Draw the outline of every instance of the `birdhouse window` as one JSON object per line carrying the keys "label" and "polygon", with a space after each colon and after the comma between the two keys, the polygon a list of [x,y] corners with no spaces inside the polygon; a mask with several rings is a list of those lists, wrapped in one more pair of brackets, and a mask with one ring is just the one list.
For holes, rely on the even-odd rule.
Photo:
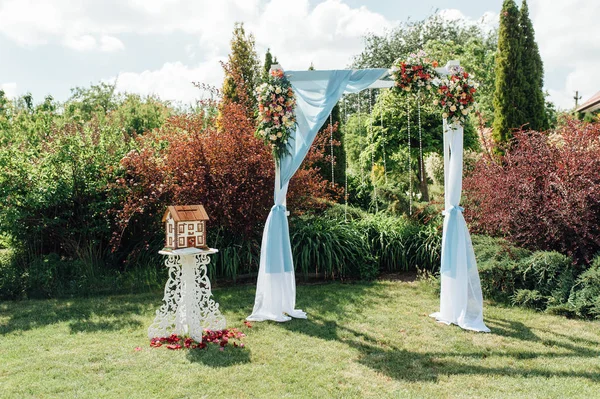
{"label": "birdhouse window", "polygon": [[173,224],[169,223],[169,233],[173,233]]}
{"label": "birdhouse window", "polygon": [[185,225],[181,224],[179,226],[179,233],[184,233],[185,227]]}
{"label": "birdhouse window", "polygon": [[185,238],[181,237],[178,240],[178,244],[180,247],[184,247],[185,245]]}
{"label": "birdhouse window", "polygon": [[197,232],[203,232],[203,222],[198,222],[196,226],[197,226]]}
{"label": "birdhouse window", "polygon": [[194,225],[192,224],[188,224],[188,231],[189,231],[193,232],[194,228]]}
{"label": "birdhouse window", "polygon": [[169,237],[168,242],[169,247],[172,247],[173,243],[173,238],[171,237]]}

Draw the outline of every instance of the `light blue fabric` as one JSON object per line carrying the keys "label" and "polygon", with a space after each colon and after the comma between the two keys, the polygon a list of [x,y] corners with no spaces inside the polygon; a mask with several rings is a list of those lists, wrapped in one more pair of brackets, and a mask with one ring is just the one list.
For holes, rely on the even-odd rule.
{"label": "light blue fabric", "polygon": [[295,93],[297,102],[296,113],[297,127],[291,136],[290,141],[291,153],[281,159],[277,173],[275,185],[274,205],[267,219],[262,244],[266,251],[261,251],[261,267],[264,263],[266,273],[276,273],[293,271],[293,265],[286,208],[285,207],[288,185],[290,180],[300,166],[311,146],[319,130],[325,122],[333,108],[344,93],[356,93],[366,88],[383,76],[387,74],[388,69],[366,69],[362,70],[298,71],[286,71]]}
{"label": "light blue fabric", "polygon": [[462,185],[463,153],[463,127],[459,125],[449,125],[444,119],[444,174],[445,204],[441,254],[441,274],[440,311],[430,315],[441,322],[448,324],[456,324],[463,328],[476,331],[490,332],[483,321],[483,299],[475,256],[470,236],[463,214],[464,209],[460,205]]}

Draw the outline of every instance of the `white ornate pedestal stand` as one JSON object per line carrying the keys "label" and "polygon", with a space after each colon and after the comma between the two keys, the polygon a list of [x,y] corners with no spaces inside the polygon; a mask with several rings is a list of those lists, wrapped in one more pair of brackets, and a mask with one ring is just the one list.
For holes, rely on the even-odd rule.
{"label": "white ornate pedestal stand", "polygon": [[188,335],[196,341],[201,341],[204,329],[215,330],[225,329],[226,321],[219,310],[219,305],[212,298],[211,286],[207,273],[207,266],[210,262],[209,255],[217,253],[217,249],[204,250],[196,248],[186,248],[172,251],[159,251],[159,254],[167,256],[165,263],[169,270],[164,292],[163,305],[156,312],[156,316],[148,331],[148,338],[167,337],[172,334],[183,335]]}

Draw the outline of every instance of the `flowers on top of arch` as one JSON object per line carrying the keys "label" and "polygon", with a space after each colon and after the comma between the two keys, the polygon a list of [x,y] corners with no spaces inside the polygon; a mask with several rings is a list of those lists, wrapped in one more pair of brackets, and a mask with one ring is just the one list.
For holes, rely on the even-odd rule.
{"label": "flowers on top of arch", "polygon": [[296,118],[295,111],[296,101],[291,84],[281,69],[270,71],[267,82],[263,83],[256,89],[258,102],[258,111],[256,136],[272,149],[274,157],[278,161],[284,156],[289,153],[289,142],[292,132],[296,125]]}
{"label": "flowers on top of arch", "polygon": [[391,73],[395,81],[395,85],[403,92],[411,92],[415,94],[430,94],[433,88],[432,85],[434,79],[438,78],[438,74],[435,69],[438,65],[437,61],[430,60],[426,52],[420,49],[418,52],[410,54],[406,60],[396,60],[391,69]]}
{"label": "flowers on top of arch", "polygon": [[471,75],[459,66],[453,66],[449,68],[449,74],[441,79],[438,84],[436,99],[434,101],[434,105],[439,105],[442,111],[442,117],[450,123],[454,123],[463,124],[467,119],[473,107],[474,97],[478,87],[478,83],[473,80]]}

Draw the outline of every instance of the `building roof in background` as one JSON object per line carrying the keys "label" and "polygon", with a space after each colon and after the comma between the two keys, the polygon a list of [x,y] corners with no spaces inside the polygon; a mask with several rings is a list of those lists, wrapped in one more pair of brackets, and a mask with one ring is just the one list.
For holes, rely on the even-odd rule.
{"label": "building roof in background", "polygon": [[600,109],[600,91],[593,96],[575,110],[578,112],[592,112],[597,110]]}

